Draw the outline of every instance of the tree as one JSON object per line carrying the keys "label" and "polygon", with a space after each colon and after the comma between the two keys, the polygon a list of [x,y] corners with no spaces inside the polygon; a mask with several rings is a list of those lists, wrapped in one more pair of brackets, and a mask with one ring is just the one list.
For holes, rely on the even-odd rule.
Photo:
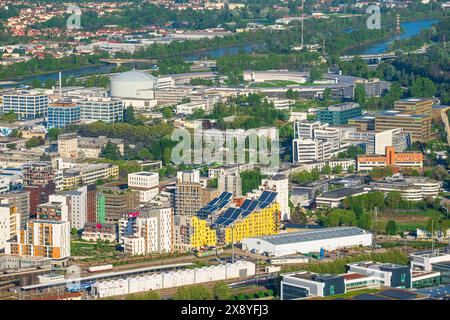
{"label": "tree", "polygon": [[127,123],[134,125],[138,125],[142,124],[142,121],[136,119],[133,106],[131,106],[131,105],[124,109],[123,114],[123,120],[126,124]]}
{"label": "tree", "polygon": [[325,88],[324,92],[323,93],[323,100],[328,101],[332,100],[332,92],[330,88]]}
{"label": "tree", "polygon": [[299,206],[295,207],[291,215],[291,222],[296,224],[300,224],[304,225],[307,224],[307,219],[306,215],[303,211],[301,207],[298,205]]}
{"label": "tree", "polygon": [[171,108],[167,107],[163,109],[162,113],[164,117],[165,118],[169,119],[173,117],[173,112]]}
{"label": "tree", "polygon": [[364,212],[360,217],[358,220],[357,226],[360,228],[367,230],[371,230],[372,226],[372,217],[370,213]]}
{"label": "tree", "polygon": [[76,236],[78,234],[78,230],[76,228],[72,228],[71,231],[72,236]]}
{"label": "tree", "polygon": [[330,175],[332,172],[332,170],[330,166],[329,165],[325,165],[322,170],[322,173],[326,175]]}
{"label": "tree", "polygon": [[58,138],[59,133],[59,129],[57,128],[50,128],[48,131],[48,138],[53,141],[57,140]]}
{"label": "tree", "polygon": [[333,169],[333,171],[332,169],[333,174],[341,174],[343,170],[343,169],[341,165],[336,165]]}
{"label": "tree", "polygon": [[44,142],[42,138],[33,137],[26,141],[25,146],[27,149],[31,149],[32,148],[37,147],[44,144]]}
{"label": "tree", "polygon": [[348,173],[355,173],[355,166],[354,165],[350,165],[347,170]]}
{"label": "tree", "polygon": [[218,300],[226,300],[230,299],[231,295],[231,291],[227,284],[225,282],[221,281],[220,281],[216,283],[213,288],[213,297]]}
{"label": "tree", "polygon": [[148,291],[148,292],[136,294],[133,294],[126,296],[126,300],[161,300],[161,296],[156,292],[152,291]]}
{"label": "tree", "polygon": [[205,287],[200,285],[194,285],[196,286],[186,287],[181,287],[177,289],[177,291],[174,296],[174,300],[210,300],[212,299],[212,295],[210,291]]}
{"label": "tree", "polygon": [[310,82],[314,82],[323,78],[323,72],[319,66],[315,66],[310,70],[310,74],[309,78]]}
{"label": "tree", "polygon": [[395,221],[390,219],[386,225],[386,234],[390,235],[394,235],[397,234],[397,226]]}
{"label": "tree", "polygon": [[138,151],[138,155],[139,159],[144,160],[148,160],[152,159],[153,156],[149,150],[150,149],[144,148],[143,148]]}
{"label": "tree", "polygon": [[357,84],[355,88],[354,99],[358,104],[363,105],[365,104],[366,100],[366,93],[364,88],[361,84]]}
{"label": "tree", "polygon": [[411,86],[410,90],[411,96],[415,97],[426,98],[430,98],[434,96],[436,92],[436,86],[432,80],[428,78],[418,77],[418,78],[414,80]]}
{"label": "tree", "polygon": [[16,121],[17,120],[17,116],[12,110],[10,111],[9,111],[2,116],[1,119],[8,122],[8,123],[12,123]]}
{"label": "tree", "polygon": [[118,160],[120,156],[120,154],[117,145],[111,142],[111,140],[108,140],[107,144],[105,146],[102,150],[100,154],[101,157],[106,159],[113,160]]}

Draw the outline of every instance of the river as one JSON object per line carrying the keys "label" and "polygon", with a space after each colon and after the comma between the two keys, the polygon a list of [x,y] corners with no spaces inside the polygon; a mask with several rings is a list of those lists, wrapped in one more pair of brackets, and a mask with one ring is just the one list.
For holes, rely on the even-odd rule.
{"label": "river", "polygon": [[[362,50],[351,54],[370,54],[381,53],[386,51],[390,43],[397,39],[405,39],[419,34],[422,29],[428,28],[439,21],[435,19],[428,19],[430,20],[425,20],[410,22],[403,22],[401,25],[403,30],[403,34],[399,36],[394,36],[379,43],[373,44]],[[249,53],[261,48],[264,44],[250,44],[242,46],[235,46],[224,48],[213,49],[196,53],[192,53],[183,55],[186,61],[192,61],[210,57],[216,59],[223,56],[236,54],[241,50],[247,53]],[[111,73],[111,70],[116,66],[112,64],[107,64],[103,65],[90,67],[85,67],[77,69],[62,71],[62,78],[77,77],[81,77],[93,74],[97,75]],[[36,78],[43,83],[48,79],[58,80],[58,72],[40,75],[27,77],[20,80],[20,84],[29,83]],[[14,86],[14,84],[0,84],[0,87],[7,87]],[[345,31],[351,33],[351,29]]]}
{"label": "river", "polygon": [[360,49],[356,51],[350,54],[377,54],[382,53],[387,51],[390,44],[396,40],[408,39],[409,38],[419,34],[421,30],[429,28],[434,24],[435,24],[440,20],[434,19],[430,19],[428,20],[424,20],[409,22],[405,22],[401,23],[401,26],[403,33],[400,35],[393,36],[381,42],[376,43],[368,46],[362,50]]}

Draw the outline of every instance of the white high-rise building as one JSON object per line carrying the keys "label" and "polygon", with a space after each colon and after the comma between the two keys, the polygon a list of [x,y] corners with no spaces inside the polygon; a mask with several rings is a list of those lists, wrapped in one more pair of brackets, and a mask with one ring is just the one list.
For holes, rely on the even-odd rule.
{"label": "white high-rise building", "polygon": [[66,194],[70,199],[71,209],[70,207],[69,218],[71,228],[75,228],[78,230],[83,229],[85,224],[87,221],[87,205],[86,207],[87,199],[87,192],[83,192],[81,189],[68,191]]}
{"label": "white high-rise building", "polygon": [[167,253],[172,252],[174,247],[173,238],[174,225],[173,218],[173,211],[171,207],[153,207],[149,208],[144,208],[140,214],[132,223],[135,225],[130,228],[135,232],[132,235],[123,237],[124,250],[126,254],[135,255],[147,254],[155,252],[162,253]]}
{"label": "white high-rise building", "polygon": [[6,242],[18,234],[19,230],[20,222],[20,217],[17,213],[16,207],[7,203],[1,203],[0,206],[0,251],[5,250]]}
{"label": "white high-rise building", "polygon": [[151,201],[155,197],[159,194],[159,173],[153,172],[148,172],[144,171],[142,172],[132,173],[128,175],[128,187],[133,190],[139,191],[140,197],[140,202],[143,203]]}
{"label": "white high-rise building", "polygon": [[36,90],[25,91],[23,90],[11,94],[7,94],[3,95],[3,112],[7,113],[11,111],[15,113],[19,119],[25,120],[28,119],[42,118],[47,116],[47,112],[49,101],[49,97],[47,94],[43,94]]}
{"label": "white high-rise building", "polygon": [[300,138],[292,140],[292,147],[293,155],[292,159],[293,163],[300,163],[316,161],[322,161],[331,158],[332,151],[332,147],[331,142],[325,140],[313,139],[308,139]]}
{"label": "white high-rise building", "polygon": [[265,191],[273,191],[277,193],[276,202],[280,205],[281,217],[282,220],[290,220],[289,195],[289,181],[287,177],[281,174],[277,174],[269,178],[263,179],[259,188],[260,190]]}

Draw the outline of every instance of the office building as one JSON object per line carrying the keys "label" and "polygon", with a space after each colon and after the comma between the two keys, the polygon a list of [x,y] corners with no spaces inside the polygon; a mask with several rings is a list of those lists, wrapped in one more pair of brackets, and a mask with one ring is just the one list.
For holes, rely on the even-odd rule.
{"label": "office building", "polygon": [[357,160],[357,171],[369,171],[377,167],[384,167],[389,166],[407,168],[419,168],[419,169],[423,167],[423,154],[420,152],[403,152],[399,153],[395,152],[395,148],[388,145],[385,149],[385,156],[377,155],[358,155]]}
{"label": "office building", "polygon": [[98,191],[104,196],[105,202],[105,222],[116,222],[126,213],[135,211],[139,206],[139,201],[140,197],[138,192],[114,186],[99,186]]}
{"label": "office building", "polygon": [[348,120],[348,125],[357,128],[357,131],[365,132],[370,131],[374,131],[375,129],[375,117],[373,116],[364,115],[362,116],[356,117]]}
{"label": "office building", "polygon": [[397,129],[392,129],[376,133],[374,133],[373,137],[373,141],[371,138],[366,144],[366,154],[370,155],[375,154],[385,154],[386,147],[392,147],[399,152],[401,152],[405,150],[411,146],[411,137],[410,133],[406,132],[403,129],[399,128]]}
{"label": "office building", "polygon": [[288,274],[284,274],[281,282],[281,286],[280,290],[281,294],[281,300],[292,300],[304,298],[312,296],[323,297],[331,296],[345,293],[346,292],[344,276],[339,275],[323,275],[306,271],[297,272]]}
{"label": "office building", "polygon": [[293,163],[300,163],[318,161],[323,161],[331,158],[332,152],[332,146],[331,142],[324,140],[314,139],[301,138],[297,139],[293,139],[292,144],[292,148],[293,154],[292,159]]}
{"label": "office building", "polygon": [[326,192],[321,195],[316,197],[316,204],[317,208],[336,208],[340,206],[342,201],[348,197],[352,196],[356,196],[368,193],[368,191],[363,188],[360,187],[356,188],[342,188]]}
{"label": "office building", "polygon": [[339,128],[330,127],[328,123],[322,124],[318,121],[313,122],[298,122],[294,123],[294,139],[302,138],[307,139],[315,139],[330,142],[332,151],[338,151],[341,146],[341,134]]}
{"label": "office building", "polygon": [[387,177],[384,179],[370,182],[369,186],[374,190],[381,191],[387,194],[390,192],[396,192],[400,194],[402,198],[408,201],[423,201],[421,200],[436,198],[442,190],[442,182],[422,177]]}
{"label": "office building", "polygon": [[3,95],[3,112],[7,113],[11,111],[15,113],[19,120],[26,120],[45,117],[47,116],[47,111],[49,103],[49,96],[46,94],[42,94],[37,91],[19,91],[14,93],[8,94]]}
{"label": "office building", "polygon": [[16,207],[10,204],[0,203],[0,251],[4,250],[6,246],[6,242],[13,238],[18,234],[20,225],[20,216],[18,215]]}
{"label": "office building", "polygon": [[248,251],[266,255],[271,257],[275,257],[301,253],[304,254],[312,252],[319,252],[321,249],[330,251],[355,246],[361,246],[368,247],[372,245],[372,234],[362,229],[354,227],[336,227],[332,228],[323,228],[318,230],[295,232],[259,237],[249,237],[242,240],[242,249]]}
{"label": "office building", "polygon": [[405,114],[418,115],[426,115],[431,117],[432,115],[433,99],[429,98],[408,98],[406,99],[402,99],[394,102],[394,109]]}
{"label": "office building", "polygon": [[64,134],[59,134],[58,137],[58,151],[59,155],[63,158],[69,158],[76,159],[78,156],[78,138],[76,133],[66,133]]}
{"label": "office building", "polygon": [[33,220],[28,222],[26,230],[20,230],[16,240],[7,241],[5,253],[10,254],[23,256],[46,257],[56,261],[60,260],[64,260],[70,257],[70,225],[68,221]]}
{"label": "office building", "polygon": [[375,131],[380,132],[392,129],[396,129],[401,128],[405,132],[410,133],[411,137],[411,143],[416,141],[425,143],[432,139],[431,132],[431,116],[422,114],[408,114],[395,110],[388,110],[375,114]]}
{"label": "office building", "polygon": [[48,109],[47,128],[51,129],[52,128],[63,128],[71,124],[77,124],[80,120],[80,106],[73,102],[57,101],[59,102],[54,102],[49,104]]}
{"label": "office building", "polygon": [[400,265],[388,263],[381,263],[369,261],[361,262],[351,263],[347,265],[347,271],[370,276],[376,276],[384,280],[382,285],[394,288],[408,289],[412,287],[411,283],[412,279],[412,272],[409,266]]}
{"label": "office building", "polygon": [[346,125],[349,119],[361,116],[362,112],[362,109],[360,105],[356,103],[344,103],[340,104],[332,105],[324,109],[318,110],[316,114],[317,114],[317,118],[320,122],[324,123],[328,123],[334,125]]}
{"label": "office building", "polygon": [[121,99],[109,97],[90,97],[83,100],[76,101],[80,109],[80,120],[83,122],[90,122],[101,121],[109,123],[115,123],[123,121],[123,103]]}
{"label": "office building", "polygon": [[371,79],[356,79],[355,82],[355,86],[354,88],[359,85],[363,87],[365,91],[365,94],[367,98],[375,97],[379,97],[389,92],[390,88],[390,82],[377,79],[378,78],[373,78]]}
{"label": "office building", "polygon": [[140,195],[140,202],[145,203],[150,201],[154,199],[159,193],[159,173],[155,172],[149,172],[144,171],[140,172],[128,174],[128,188],[131,190],[138,191]]}

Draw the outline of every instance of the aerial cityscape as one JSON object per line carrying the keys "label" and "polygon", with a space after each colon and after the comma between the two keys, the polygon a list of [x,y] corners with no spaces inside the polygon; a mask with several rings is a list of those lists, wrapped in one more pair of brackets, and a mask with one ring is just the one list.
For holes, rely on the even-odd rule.
{"label": "aerial cityscape", "polygon": [[[389,0],[372,2],[347,0],[71,0],[0,0],[0,300],[158,300],[171,301],[188,300],[231,301],[236,315],[268,316],[273,300],[296,300],[299,306],[314,300],[450,300],[450,44],[450,2],[439,0]],[[184,304],[177,314],[215,316],[230,311]],[[252,303],[250,308],[236,309],[238,304]]]}

